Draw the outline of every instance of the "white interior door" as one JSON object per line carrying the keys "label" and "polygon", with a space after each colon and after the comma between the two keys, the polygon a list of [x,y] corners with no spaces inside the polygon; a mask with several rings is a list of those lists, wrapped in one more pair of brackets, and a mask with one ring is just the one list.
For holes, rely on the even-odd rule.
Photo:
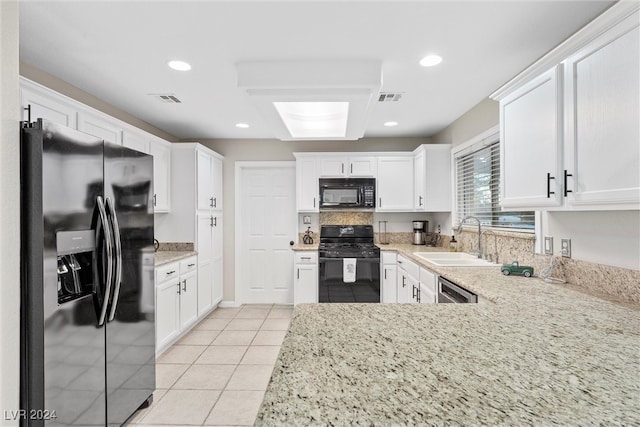
{"label": "white interior door", "polygon": [[238,211],[238,241],[239,253],[236,259],[236,294],[242,303],[293,303],[293,255],[289,242],[297,240],[297,217],[295,205],[295,162],[276,162],[272,164],[261,162],[255,165],[243,164],[239,169],[240,192]]}

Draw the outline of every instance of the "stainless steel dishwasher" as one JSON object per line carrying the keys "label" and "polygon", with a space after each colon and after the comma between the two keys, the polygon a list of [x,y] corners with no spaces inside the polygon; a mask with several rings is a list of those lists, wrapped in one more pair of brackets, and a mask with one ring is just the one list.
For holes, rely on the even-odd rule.
{"label": "stainless steel dishwasher", "polygon": [[478,299],[477,295],[444,278],[439,275],[438,282],[438,288],[437,303],[477,303]]}

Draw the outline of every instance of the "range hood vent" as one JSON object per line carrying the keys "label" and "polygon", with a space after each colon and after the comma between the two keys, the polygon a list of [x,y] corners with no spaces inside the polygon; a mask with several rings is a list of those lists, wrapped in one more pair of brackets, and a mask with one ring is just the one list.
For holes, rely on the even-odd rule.
{"label": "range hood vent", "polygon": [[402,96],[402,93],[380,93],[379,97],[378,102],[395,102],[399,101]]}
{"label": "range hood vent", "polygon": [[174,103],[172,104],[178,103],[182,103],[182,101],[173,94],[169,93],[170,94],[148,94],[151,96],[157,99],[161,102],[166,103]]}

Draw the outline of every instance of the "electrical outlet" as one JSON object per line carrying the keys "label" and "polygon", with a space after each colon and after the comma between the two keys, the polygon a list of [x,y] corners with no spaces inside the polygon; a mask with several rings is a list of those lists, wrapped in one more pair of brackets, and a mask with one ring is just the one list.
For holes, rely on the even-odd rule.
{"label": "electrical outlet", "polygon": [[567,238],[562,238],[561,241],[561,255],[564,257],[571,258],[571,239]]}
{"label": "electrical outlet", "polygon": [[311,217],[307,215],[306,215],[304,216],[303,217],[303,223],[306,224],[311,224]]}
{"label": "electrical outlet", "polygon": [[545,236],[544,239],[544,254],[547,255],[553,255],[553,237],[549,236]]}

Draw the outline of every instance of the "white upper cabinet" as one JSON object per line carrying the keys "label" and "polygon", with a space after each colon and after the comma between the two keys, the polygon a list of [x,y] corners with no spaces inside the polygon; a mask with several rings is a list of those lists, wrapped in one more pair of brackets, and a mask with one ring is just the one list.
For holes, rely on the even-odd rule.
{"label": "white upper cabinet", "polygon": [[414,158],[412,154],[408,156],[384,156],[378,158],[377,199],[376,211],[414,211]]}
{"label": "white upper cabinet", "polygon": [[197,163],[196,167],[197,171],[197,210],[208,210],[213,208],[213,168],[212,155],[208,152],[200,148],[196,150],[197,156]]}
{"label": "white upper cabinet", "polygon": [[331,156],[327,157],[321,157],[319,160],[320,164],[319,177],[376,177],[376,168],[377,166],[376,157],[372,156]]}
{"label": "white upper cabinet", "polygon": [[[21,104],[23,108],[31,105],[31,121],[41,118],[93,135],[106,141],[127,147],[153,156],[154,174],[154,213],[170,212],[171,208],[170,188],[171,172],[171,144],[153,135],[91,108],[74,100],[21,77],[20,82]],[[23,120],[28,120],[27,111],[23,110]]]}
{"label": "white upper cabinet", "polygon": [[[60,95],[40,89],[34,85],[21,80],[21,85],[20,89],[22,113],[22,120],[27,121],[30,115],[31,121],[35,121],[39,117],[55,123],[75,129],[77,128],[77,107]],[[30,106],[30,114],[26,109]]]}
{"label": "white upper cabinet", "polygon": [[[500,101],[501,120],[501,205],[506,208],[596,210],[640,209],[640,129],[638,124],[640,115],[640,41],[640,4],[636,2],[618,2],[593,21],[492,95]],[[543,66],[554,67],[544,73]]]}
{"label": "white upper cabinet", "polygon": [[214,156],[212,159],[212,174],[213,182],[212,187],[213,205],[212,207],[214,211],[223,211],[223,159],[219,157]]}
{"label": "white upper cabinet", "polygon": [[122,141],[122,145],[128,148],[144,153],[149,153],[149,138],[145,135],[140,133],[136,133],[129,131],[124,131]]}
{"label": "white upper cabinet", "polygon": [[197,210],[205,210],[222,211],[223,203],[223,199],[222,195],[223,189],[223,158],[212,151],[202,146],[198,146],[196,150],[197,190]]}
{"label": "white upper cabinet", "polygon": [[501,206],[508,208],[513,207],[526,207],[559,206],[562,202],[560,182],[562,167],[561,163],[562,157],[562,66],[556,66],[523,86],[500,102],[501,130]]}
{"label": "white upper cabinet", "polygon": [[296,156],[296,203],[298,212],[319,212],[319,193],[318,170],[318,157],[306,157]]}
{"label": "white upper cabinet", "polygon": [[120,123],[106,116],[85,110],[80,110],[78,113],[78,130],[97,137],[114,144],[122,145],[122,140],[123,128]]}
{"label": "white upper cabinet", "polygon": [[154,213],[166,213],[171,211],[171,194],[170,190],[171,174],[171,143],[161,140],[157,138],[149,139],[148,154],[153,155],[154,175]]}
{"label": "white upper cabinet", "polygon": [[593,208],[612,209],[640,209],[640,110],[639,105],[640,53],[640,13],[636,12],[565,61],[567,85],[565,91],[567,125],[565,129],[565,146],[567,177],[567,202],[572,208],[583,209]]}
{"label": "white upper cabinet", "polygon": [[422,146],[415,150],[414,155],[414,209],[417,211],[432,212],[447,212],[451,210],[451,144],[429,144]]}

